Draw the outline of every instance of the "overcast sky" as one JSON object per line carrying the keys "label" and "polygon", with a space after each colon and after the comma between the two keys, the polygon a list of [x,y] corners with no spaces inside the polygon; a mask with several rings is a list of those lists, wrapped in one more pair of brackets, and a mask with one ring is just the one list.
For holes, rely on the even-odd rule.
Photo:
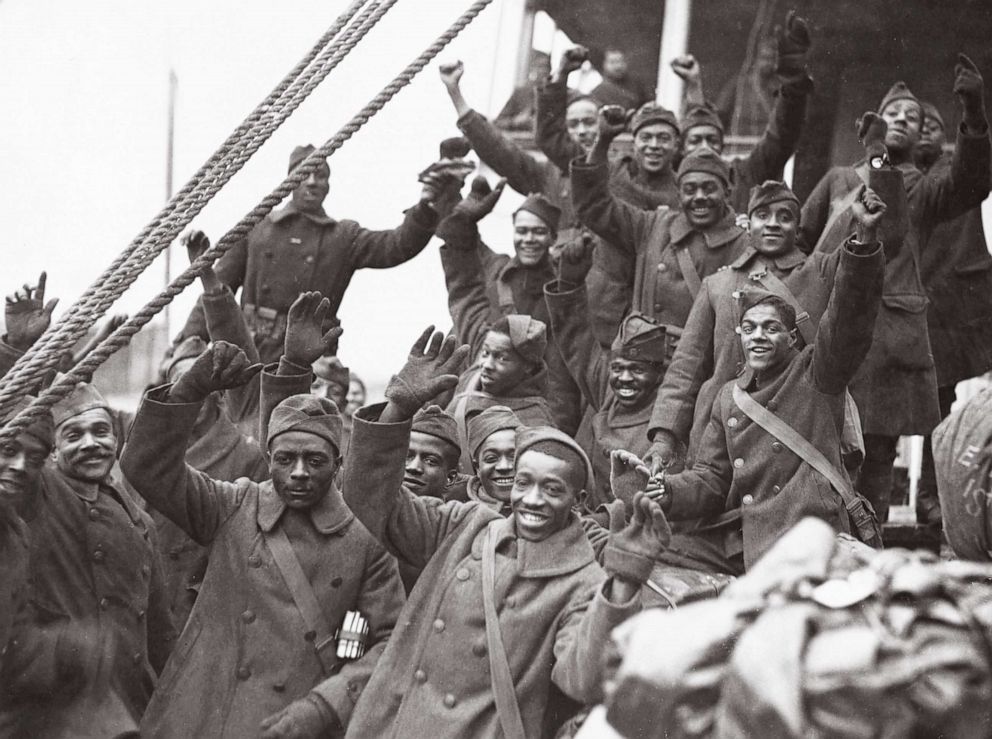
{"label": "overcast sky", "polygon": [[[4,0],[0,5],[0,96],[6,109],[0,123],[0,218],[4,225],[0,251],[5,270],[4,294],[48,269],[50,291],[67,307],[163,205],[168,73],[172,67],[179,78],[175,163],[177,189],[312,44],[346,4],[343,0],[231,0],[150,2],[146,0]],[[284,177],[288,152],[298,143],[325,141],[469,5],[468,0],[402,0],[194,222],[216,240]],[[420,194],[416,174],[436,157],[438,140],[456,133],[454,112],[439,81],[435,62],[332,158],[331,192],[326,204],[329,214],[378,228],[394,227]],[[392,271],[361,271],[351,285],[341,312],[345,330],[340,352],[345,362],[372,380],[384,379],[397,369],[413,337],[428,323],[450,326],[436,240],[414,261]],[[513,39],[500,33],[501,19],[518,0],[497,0],[439,58],[464,60],[468,68],[462,85],[472,105],[487,113],[512,81],[513,56],[496,54],[499,43],[512,49]],[[121,301],[121,310],[136,310],[161,288],[164,269],[160,261]],[[509,249],[508,214],[516,197],[509,192],[486,228],[494,248]],[[184,318],[199,286],[193,286],[175,304],[173,327]],[[185,267],[185,255],[174,251],[173,262]]]}

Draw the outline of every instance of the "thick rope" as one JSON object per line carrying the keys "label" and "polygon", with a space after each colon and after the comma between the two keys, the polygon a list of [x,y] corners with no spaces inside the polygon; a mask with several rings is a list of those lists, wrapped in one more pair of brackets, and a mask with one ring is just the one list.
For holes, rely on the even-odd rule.
{"label": "thick rope", "polygon": [[14,400],[30,390],[49,369],[57,363],[62,351],[72,346],[107,308],[131,285],[157,256],[200,211],[213,196],[243,165],[313,90],[344,58],[398,0],[381,0],[370,5],[332,48],[324,51],[309,75],[294,82],[288,91],[289,103],[263,125],[243,150],[225,163],[221,178],[215,176],[207,191],[194,191],[181,214],[175,214],[154,230],[144,243],[132,250],[130,258],[119,265],[116,274],[99,290],[95,291],[88,304],[89,309],[85,314],[72,315],[62,323],[59,333],[27,359],[21,358],[19,372],[0,382],[0,416],[6,412]]}
{"label": "thick rope", "polygon": [[[319,69],[314,62],[330,43],[370,0],[354,0],[308,52],[227,138],[183,187],[83,294],[55,325],[50,327],[26,355],[20,358],[9,373],[0,380],[0,389],[10,386],[26,367],[30,366],[32,376],[24,381],[29,388],[37,378],[38,362],[36,355],[54,345],[67,350],[91,326],[109,305],[103,298],[106,288],[132,256],[142,248],[151,237],[160,234],[164,224],[168,225],[177,212],[188,211],[190,204],[202,197],[202,190],[216,180],[216,173],[230,170],[229,179],[248,159],[233,160],[232,155],[245,140],[259,130],[260,123],[272,118],[273,111],[282,111],[286,100],[292,101],[294,96],[287,97],[288,92],[299,89],[299,78],[309,78]],[[11,395],[24,389],[25,385],[19,382],[18,391],[0,394],[0,406]]]}
{"label": "thick rope", "polygon": [[[230,136],[182,190],[102,276],[64,316],[60,324],[47,332],[28,355],[22,358],[0,383],[5,392],[0,393],[0,406],[8,407],[10,399],[21,394],[35,383],[57,359],[58,355],[77,341],[115,299],[107,300],[106,285],[119,276],[121,267],[154,235],[162,239],[163,222],[178,234],[184,224],[166,220],[174,217],[178,208],[188,213],[192,204],[201,210],[205,202],[202,188],[210,186],[216,172],[227,172],[227,180],[247,161],[246,155],[232,162],[231,153],[247,134],[258,130],[260,121],[269,121],[262,127],[270,133],[303,100],[299,96],[301,73],[305,73],[303,79],[312,78],[320,69],[320,64],[311,67],[314,60],[328,44],[369,0],[355,0],[327,31],[309,52]],[[296,105],[286,113],[285,99]],[[254,152],[264,141],[257,141],[249,155]],[[352,33],[360,26],[353,26],[344,33]],[[38,357],[43,350],[47,350],[47,355]],[[287,98],[287,91],[295,93]],[[328,68],[320,79],[327,76]]]}
{"label": "thick rope", "polygon": [[213,246],[198,258],[163,291],[115,331],[68,373],[60,378],[14,418],[8,422],[0,433],[1,439],[10,439],[37,417],[54,406],[58,401],[70,394],[78,383],[89,381],[94,371],[112,354],[127,344],[136,333],[197,278],[200,273],[242,238],[268,213],[359,130],[422,70],[470,23],[494,0],[476,0],[459,18],[328,141],[301,163],[283,182]]}

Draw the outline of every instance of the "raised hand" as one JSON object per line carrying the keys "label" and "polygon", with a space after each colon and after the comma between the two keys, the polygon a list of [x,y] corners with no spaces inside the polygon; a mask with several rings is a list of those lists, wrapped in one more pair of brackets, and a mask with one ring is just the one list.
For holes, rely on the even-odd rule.
{"label": "raised hand", "polygon": [[626,525],[622,527],[617,524],[611,525],[611,532],[604,553],[603,566],[614,579],[611,591],[611,600],[623,602],[629,601],[648,578],[657,558],[669,545],[671,538],[671,529],[661,507],[643,492],[637,492],[629,507],[631,514]]}
{"label": "raised hand", "polygon": [[583,46],[576,46],[565,51],[559,62],[556,78],[559,81],[565,80],[571,72],[576,71],[582,67],[585,62],[589,59],[589,50]]}
{"label": "raised hand", "polygon": [[608,105],[602,107],[599,112],[598,121],[598,135],[601,140],[610,141],[626,130],[628,122],[628,113],[622,107],[614,105]]}
{"label": "raised hand", "polygon": [[877,168],[881,167],[887,157],[887,151],[884,143],[887,130],[887,122],[875,112],[867,111],[857,120],[856,125],[858,138],[864,147],[870,166]]}
{"label": "raised hand", "polygon": [[339,327],[334,327],[324,333],[323,328],[329,309],[329,301],[320,292],[302,292],[290,307],[287,318],[287,325],[284,343],[284,357],[297,366],[308,367],[321,356],[326,353],[344,331]]}
{"label": "raised hand", "polygon": [[955,67],[955,79],[953,91],[961,103],[966,125],[970,128],[979,128],[985,123],[984,88],[983,78],[974,62],[962,52],[958,57],[958,62]]}
{"label": "raised hand", "polygon": [[643,461],[634,454],[625,450],[616,449],[611,452],[610,459],[611,468],[610,473],[611,490],[615,498],[622,500],[626,506],[631,507],[637,493],[646,490],[650,477],[650,471]]}
{"label": "raised hand", "polygon": [[449,91],[460,88],[460,81],[464,73],[464,65],[461,60],[451,63],[443,63],[439,65],[439,70],[441,81]]}
{"label": "raised hand", "polygon": [[652,477],[662,472],[675,472],[681,469],[684,461],[679,442],[672,433],[664,430],[656,430],[653,443],[645,457],[646,462],[650,469]]}
{"label": "raised hand", "polygon": [[558,278],[562,283],[577,286],[583,283],[592,265],[593,255],[595,251],[595,240],[589,232],[583,230],[576,238],[565,245],[560,254],[558,262]]}
{"label": "raised hand", "polygon": [[807,22],[796,15],[796,10],[791,10],[788,15],[784,29],[778,29],[778,60],[776,73],[784,77],[790,77],[805,73],[807,65],[807,57],[811,44],[811,36]]}
{"label": "raised hand", "polygon": [[506,179],[500,179],[495,188],[491,188],[488,182],[484,176],[479,175],[474,178],[468,196],[454,207],[452,215],[458,215],[465,218],[473,223],[477,223],[492,211],[500,197],[506,184]]}
{"label": "raised hand", "polygon": [[887,209],[885,202],[871,189],[862,184],[859,197],[855,199],[851,206],[857,229],[857,240],[862,243],[874,243],[877,239],[877,229],[882,218]]}
{"label": "raised hand", "polygon": [[435,332],[431,325],[425,330],[412,347],[406,363],[402,369],[390,379],[385,392],[388,404],[380,419],[384,422],[396,422],[410,420],[419,408],[438,395],[454,387],[458,381],[458,375],[468,355],[469,349],[467,345],[458,346],[456,338],[452,335],[446,337],[440,332]]}
{"label": "raised hand", "polygon": [[262,370],[262,364],[251,364],[243,351],[238,347],[223,341],[218,341],[202,353],[188,370],[180,376],[169,392],[169,399],[174,402],[187,403],[199,402],[205,399],[211,392],[224,390],[244,385]]}
{"label": "raised hand", "polygon": [[185,232],[180,236],[180,244],[186,249],[189,260],[192,263],[205,252],[210,248],[210,241],[206,234],[200,230],[193,229]]}
{"label": "raised hand", "polygon": [[671,68],[676,75],[687,82],[690,82],[699,79],[701,75],[700,66],[694,55],[688,54],[673,59],[671,63]]}
{"label": "raised hand", "polygon": [[5,319],[6,323],[6,342],[13,348],[24,351],[36,342],[50,325],[52,313],[60,300],[56,297],[45,303],[45,294],[48,272],[42,271],[36,286],[31,286],[27,284],[23,285],[23,291],[19,290],[6,297]]}

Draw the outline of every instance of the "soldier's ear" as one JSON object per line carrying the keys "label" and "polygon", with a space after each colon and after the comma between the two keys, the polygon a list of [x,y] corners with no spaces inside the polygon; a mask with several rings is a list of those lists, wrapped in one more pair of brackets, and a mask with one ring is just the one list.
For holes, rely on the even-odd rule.
{"label": "soldier's ear", "polygon": [[798,330],[795,328],[789,331],[789,347],[795,347],[798,341]]}

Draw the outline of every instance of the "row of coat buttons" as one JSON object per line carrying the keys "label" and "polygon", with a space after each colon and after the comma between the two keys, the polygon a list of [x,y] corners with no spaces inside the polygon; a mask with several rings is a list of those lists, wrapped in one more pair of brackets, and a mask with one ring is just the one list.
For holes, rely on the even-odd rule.
{"label": "row of coat buttons", "polygon": [[[443,703],[447,708],[452,708],[458,703],[456,698],[453,694],[447,693],[443,699]],[[427,681],[427,674],[421,669],[417,669],[414,674],[414,677],[416,681],[422,684]]]}
{"label": "row of coat buttons", "polygon": [[[276,259],[273,251],[269,250],[264,252],[264,256],[270,261]],[[313,255],[309,255],[302,260],[308,264],[312,264],[316,261]]]}

